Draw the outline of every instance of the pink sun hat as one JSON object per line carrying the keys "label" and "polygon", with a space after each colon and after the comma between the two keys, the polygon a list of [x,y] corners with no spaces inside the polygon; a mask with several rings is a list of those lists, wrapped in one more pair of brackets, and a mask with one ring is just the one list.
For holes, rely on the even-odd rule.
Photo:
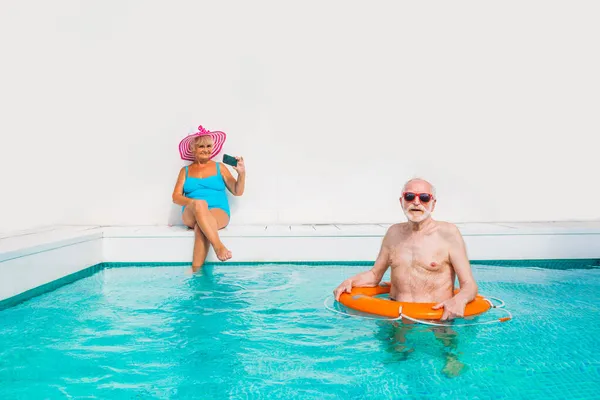
{"label": "pink sun hat", "polygon": [[209,131],[205,129],[201,125],[197,127],[199,131],[193,134],[190,134],[179,143],[179,149],[180,155],[183,160],[191,161],[195,160],[194,154],[190,148],[191,143],[196,137],[206,135],[210,136],[213,140],[214,143],[210,158],[211,159],[218,154],[221,150],[224,143],[226,139],[226,133],[219,131]]}

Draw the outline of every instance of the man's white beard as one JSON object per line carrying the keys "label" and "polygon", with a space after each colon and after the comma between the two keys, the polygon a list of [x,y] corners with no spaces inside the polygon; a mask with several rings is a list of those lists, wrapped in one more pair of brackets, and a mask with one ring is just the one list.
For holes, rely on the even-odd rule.
{"label": "man's white beard", "polygon": [[423,221],[429,217],[431,213],[431,210],[429,210],[427,208],[423,209],[422,210],[422,215],[411,220],[410,211],[405,210],[404,212],[408,220],[412,222],[419,223]]}

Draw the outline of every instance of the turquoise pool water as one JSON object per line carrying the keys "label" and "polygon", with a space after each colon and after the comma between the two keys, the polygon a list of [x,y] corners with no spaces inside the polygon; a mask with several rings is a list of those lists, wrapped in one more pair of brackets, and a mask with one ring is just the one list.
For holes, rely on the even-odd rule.
{"label": "turquoise pool water", "polygon": [[503,298],[515,317],[509,323],[455,328],[456,335],[441,332],[439,340],[427,326],[412,327],[403,341],[399,329],[389,322],[339,316],[323,308],[323,300],[342,279],[366,267],[277,265],[237,266],[220,265],[191,277],[183,267],[133,267],[111,268],[0,312],[0,399],[110,398],[115,399],[150,398],[184,399],[277,398],[328,399],[400,398],[539,399],[597,399],[600,391],[600,269],[556,269],[473,265],[481,293]]}

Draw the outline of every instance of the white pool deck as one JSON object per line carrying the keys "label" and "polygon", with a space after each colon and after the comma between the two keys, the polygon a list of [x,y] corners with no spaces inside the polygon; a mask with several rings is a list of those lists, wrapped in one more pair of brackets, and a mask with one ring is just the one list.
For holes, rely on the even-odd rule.
{"label": "white pool deck", "polygon": [[[0,233],[0,301],[7,299],[100,263],[190,263],[193,244],[193,232],[181,226],[129,226],[125,227],[79,226],[53,226],[25,231]],[[241,225],[228,227],[220,232],[224,242],[233,253],[232,262],[321,262],[374,261],[382,239],[390,224],[337,225]],[[599,221],[471,223],[457,224],[465,240],[469,257],[473,260],[600,259],[600,219]],[[217,261],[211,250],[207,261]]]}

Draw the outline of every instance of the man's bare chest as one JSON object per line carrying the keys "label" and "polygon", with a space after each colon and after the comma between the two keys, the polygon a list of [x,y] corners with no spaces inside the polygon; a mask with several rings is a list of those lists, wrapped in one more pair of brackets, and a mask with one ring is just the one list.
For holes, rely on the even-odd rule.
{"label": "man's bare chest", "polygon": [[415,268],[432,272],[439,271],[445,266],[449,266],[449,250],[446,242],[436,235],[429,236],[431,237],[413,238],[408,238],[399,242],[399,243],[392,247],[391,256],[391,267],[410,268]]}

